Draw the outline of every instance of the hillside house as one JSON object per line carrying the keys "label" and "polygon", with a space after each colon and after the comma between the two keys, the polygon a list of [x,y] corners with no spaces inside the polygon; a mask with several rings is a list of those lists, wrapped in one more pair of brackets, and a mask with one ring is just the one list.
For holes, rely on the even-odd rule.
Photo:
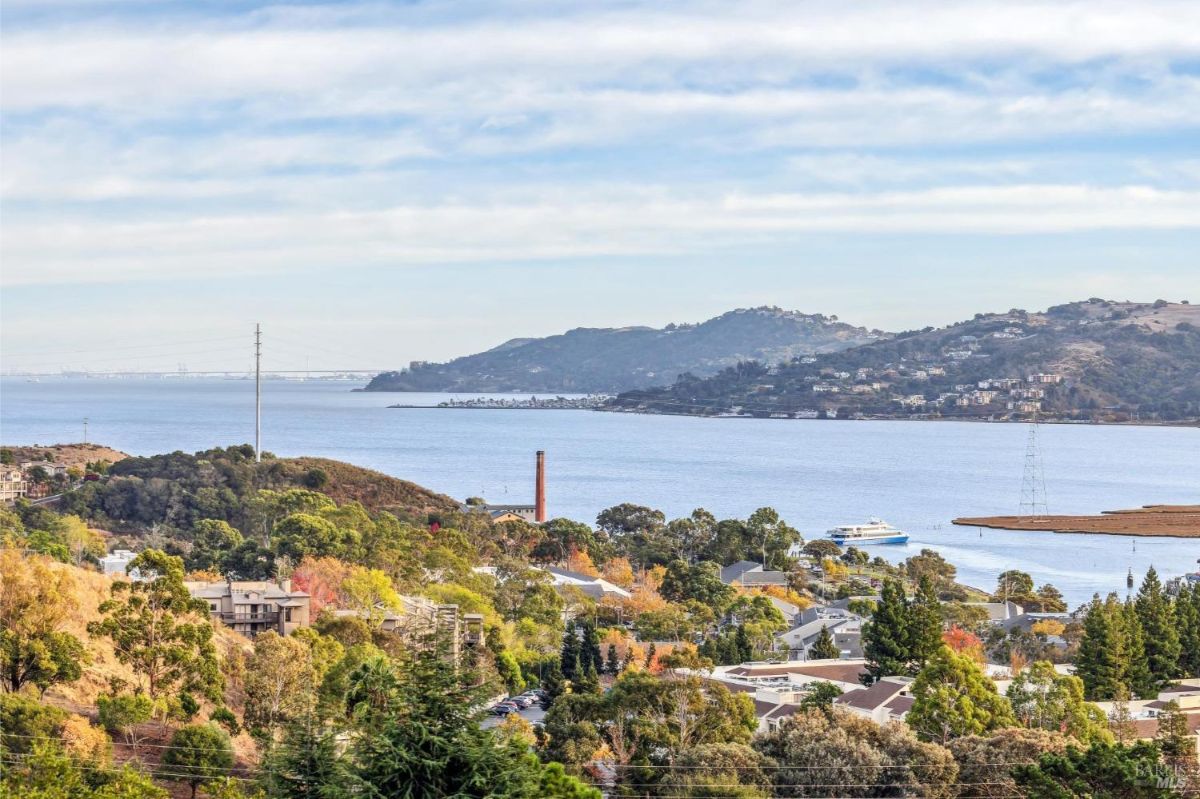
{"label": "hillside house", "polygon": [[784,572],[771,570],[764,570],[762,564],[753,561],[743,560],[722,568],[720,574],[721,581],[727,585],[739,586],[748,588],[753,587],[779,586],[784,587],[788,586],[787,576]]}
{"label": "hillside house", "polygon": [[13,503],[18,499],[28,496],[28,485],[21,470],[9,467],[1,467],[0,472],[0,502]]}
{"label": "hillside house", "polygon": [[224,580],[214,582],[190,581],[185,583],[191,596],[208,602],[213,619],[250,638],[269,630],[285,635],[310,624],[310,597],[304,591],[292,591],[289,579],[278,584],[267,581],[234,581]]}

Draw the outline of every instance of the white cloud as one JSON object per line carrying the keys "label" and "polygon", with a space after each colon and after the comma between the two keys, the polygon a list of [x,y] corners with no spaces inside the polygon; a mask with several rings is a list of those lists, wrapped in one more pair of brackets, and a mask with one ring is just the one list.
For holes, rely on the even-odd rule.
{"label": "white cloud", "polygon": [[753,242],[765,236],[779,241],[812,232],[894,233],[899,232],[1015,234],[1114,229],[1194,229],[1200,226],[1200,191],[1166,191],[1145,187],[1097,188],[1080,185],[1032,185],[974,186],[866,194],[733,194],[685,198],[650,189],[624,195],[553,196],[540,203],[395,207],[359,212],[228,215],[148,223],[48,222],[24,225],[4,237],[5,284],[107,281],[168,275],[224,276],[243,272],[350,266],[400,267],[409,264],[561,259],[600,256],[684,253]]}

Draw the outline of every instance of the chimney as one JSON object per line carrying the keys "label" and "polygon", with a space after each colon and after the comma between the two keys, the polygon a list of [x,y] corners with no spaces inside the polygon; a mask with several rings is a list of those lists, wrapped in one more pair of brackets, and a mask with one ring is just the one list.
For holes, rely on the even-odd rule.
{"label": "chimney", "polygon": [[539,450],[536,454],[536,488],[535,511],[535,519],[538,523],[547,521],[546,510],[545,481],[545,451]]}

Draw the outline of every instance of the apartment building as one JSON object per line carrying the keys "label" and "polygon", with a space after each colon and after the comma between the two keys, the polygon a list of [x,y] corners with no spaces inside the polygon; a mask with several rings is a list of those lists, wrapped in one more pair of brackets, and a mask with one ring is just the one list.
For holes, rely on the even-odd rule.
{"label": "apartment building", "polygon": [[250,638],[269,630],[285,635],[310,624],[310,597],[304,591],[292,591],[289,579],[278,584],[267,581],[234,581],[224,580],[214,582],[188,581],[186,585],[191,596],[208,602],[213,619]]}

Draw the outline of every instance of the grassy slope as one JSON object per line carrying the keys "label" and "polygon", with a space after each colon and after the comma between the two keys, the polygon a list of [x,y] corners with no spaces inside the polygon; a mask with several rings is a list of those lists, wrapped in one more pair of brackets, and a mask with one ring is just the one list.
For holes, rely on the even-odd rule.
{"label": "grassy slope", "polygon": [[457,503],[452,497],[437,493],[411,482],[392,477],[377,471],[330,459],[310,457],[284,459],[285,464],[293,465],[304,472],[315,467],[323,470],[330,480],[321,490],[340,504],[351,501],[358,501],[370,510],[380,510],[400,508],[414,514],[457,509]]}

